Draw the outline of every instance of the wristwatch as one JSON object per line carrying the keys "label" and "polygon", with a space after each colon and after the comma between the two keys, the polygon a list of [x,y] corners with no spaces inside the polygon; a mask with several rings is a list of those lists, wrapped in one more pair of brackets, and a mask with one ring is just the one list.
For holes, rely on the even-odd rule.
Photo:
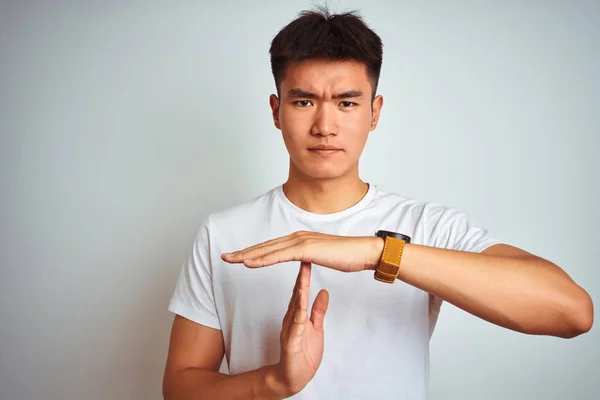
{"label": "wristwatch", "polygon": [[394,283],[396,280],[399,273],[402,255],[405,243],[410,243],[411,239],[409,236],[395,232],[380,230],[374,235],[385,239],[384,247],[380,261],[375,270],[374,277],[376,280],[387,283]]}

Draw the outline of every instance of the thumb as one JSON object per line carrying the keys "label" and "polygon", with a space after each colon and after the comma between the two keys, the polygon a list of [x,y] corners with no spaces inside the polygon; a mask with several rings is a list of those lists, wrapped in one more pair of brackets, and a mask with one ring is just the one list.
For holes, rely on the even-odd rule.
{"label": "thumb", "polygon": [[328,291],[323,289],[318,294],[315,299],[312,307],[310,319],[313,325],[316,330],[322,330],[324,318],[328,307],[329,299],[329,295]]}

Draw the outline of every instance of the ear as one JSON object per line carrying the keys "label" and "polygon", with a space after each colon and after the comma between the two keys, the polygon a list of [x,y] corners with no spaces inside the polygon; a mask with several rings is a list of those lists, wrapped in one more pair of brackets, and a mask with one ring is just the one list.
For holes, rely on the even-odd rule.
{"label": "ear", "polygon": [[272,94],[269,99],[271,110],[272,108],[272,113],[274,124],[275,125],[277,129],[281,130],[280,122],[279,117],[279,103],[280,105],[279,98],[274,94]]}
{"label": "ear", "polygon": [[373,131],[377,126],[380,114],[383,104],[383,96],[379,95],[374,98],[372,105],[372,118],[371,122],[370,131]]}

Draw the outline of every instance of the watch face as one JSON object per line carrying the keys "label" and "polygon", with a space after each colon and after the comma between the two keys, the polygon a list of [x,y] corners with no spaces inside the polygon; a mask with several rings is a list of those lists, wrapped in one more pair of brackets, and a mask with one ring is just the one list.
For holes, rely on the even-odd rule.
{"label": "watch face", "polygon": [[395,232],[387,231],[383,230],[379,230],[378,232],[377,230],[376,236],[383,238],[384,238],[388,236],[397,238],[405,241],[406,243],[410,243],[411,239],[409,236]]}

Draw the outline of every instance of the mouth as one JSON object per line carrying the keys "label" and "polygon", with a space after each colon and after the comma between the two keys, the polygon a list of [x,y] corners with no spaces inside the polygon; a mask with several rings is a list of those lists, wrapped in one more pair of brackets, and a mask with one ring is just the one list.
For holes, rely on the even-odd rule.
{"label": "mouth", "polygon": [[330,155],[338,153],[343,151],[343,150],[333,146],[327,145],[321,145],[313,147],[312,147],[308,149],[310,152],[315,153],[321,155]]}
{"label": "mouth", "polygon": [[328,156],[337,154],[342,152],[342,150],[336,149],[335,150],[329,149],[309,149],[310,152],[317,155],[324,156]]}

